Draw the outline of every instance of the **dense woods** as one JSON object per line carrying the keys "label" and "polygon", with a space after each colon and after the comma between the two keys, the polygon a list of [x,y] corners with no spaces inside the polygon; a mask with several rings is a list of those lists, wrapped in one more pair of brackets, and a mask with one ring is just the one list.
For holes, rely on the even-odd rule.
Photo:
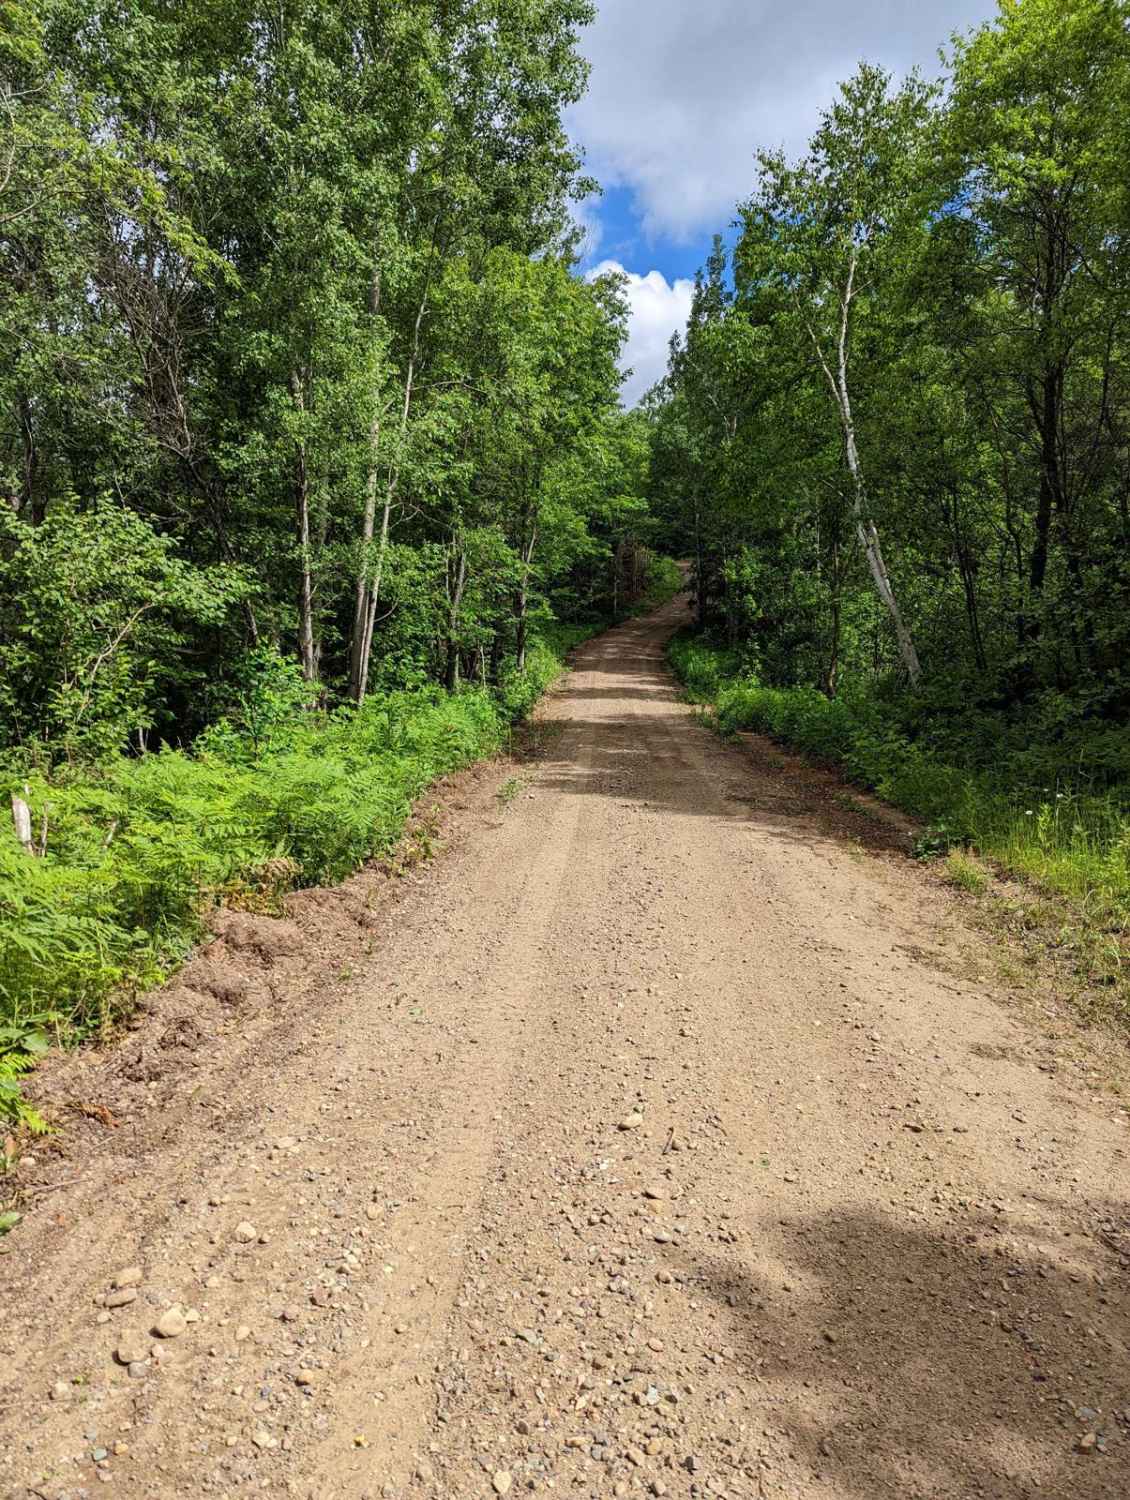
{"label": "dense woods", "polygon": [[591,13],[584,0],[429,0],[265,6],[242,0],[13,0],[0,18],[0,759],[17,816],[0,841],[0,1009],[23,1024],[101,1005],[116,985],[153,975],[190,937],[201,898],[281,869],[303,882],[340,874],[390,840],[428,777],[492,746],[555,670],[561,643],[636,601],[658,574],[645,545],[646,425],[618,405],[625,309],[616,281],[578,275],[570,206],[591,191],[560,117],[585,84],[576,31]]}
{"label": "dense woods", "polygon": [[709,697],[727,677],[745,684],[728,699],[729,723],[772,729],[836,758],[937,825],[934,847],[975,837],[1020,865],[1101,891],[1115,929],[1125,926],[1130,828],[1123,811],[1130,778],[1130,189],[1125,167],[1130,113],[1130,11],[1122,0],[1012,0],[993,23],[948,46],[943,81],[895,80],[865,64],[841,87],[800,160],[762,152],[754,190],[699,277],[690,325],[673,346],[667,380],[652,397],[654,497],[695,566],[703,643],[680,645],[682,663]]}

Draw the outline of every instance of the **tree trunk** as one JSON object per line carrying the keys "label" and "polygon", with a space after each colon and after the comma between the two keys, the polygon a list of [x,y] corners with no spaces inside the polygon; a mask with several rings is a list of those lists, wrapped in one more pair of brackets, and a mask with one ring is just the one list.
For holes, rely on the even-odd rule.
{"label": "tree trunk", "polygon": [[[399,458],[390,468],[386,482],[378,556],[372,584],[358,581],[358,594],[361,601],[361,632],[351,654],[356,659],[356,666],[351,671],[351,695],[359,703],[367,691],[372,641],[387,549],[392,508],[395,502],[400,475]],[[422,324],[428,301],[431,273],[430,268],[414,323],[413,342],[407,366],[399,427],[399,453],[403,451],[411,408],[418,357]],[[376,477],[374,464],[370,474],[373,491],[373,515],[369,521],[369,539],[375,514]],[[367,497],[366,516],[370,512]]]}
{"label": "tree trunk", "polygon": [[466,556],[460,549],[454,576],[452,577],[449,566],[449,612],[444,685],[448,692],[453,692],[458,688],[459,674],[458,619],[466,582]]}
{"label": "tree trunk", "polygon": [[[314,637],[313,598],[310,539],[310,490],[304,437],[300,437],[296,446],[294,480],[296,523],[300,562],[298,609],[299,619],[299,655],[305,680],[312,682],[319,680]],[[298,412],[304,415],[305,401],[301,376],[293,371],[290,377],[290,390]]]}
{"label": "tree trunk", "polygon": [[903,619],[884,561],[877,531],[870,515],[867,491],[857,446],[848,378],[848,345],[858,257],[854,250],[849,263],[847,281],[841,297],[835,372],[831,369],[812,323],[806,322],[809,334],[838,407],[846,460],[852,483],[853,501],[852,508],[856,531],[877,591],[893,625],[902,662],[912,686],[916,686],[921,676],[921,668],[912,636]]}
{"label": "tree trunk", "polygon": [[535,527],[521,551],[522,571],[519,589],[516,598],[515,612],[516,616],[516,647],[517,669],[520,673],[525,667],[527,638],[528,585],[531,567],[532,557],[536,542],[537,533]]}
{"label": "tree trunk", "polygon": [[[374,535],[377,493],[379,480],[378,465],[381,424],[381,414],[378,396],[374,391],[374,409],[370,424],[368,438],[369,455],[362,526],[362,555],[357,574],[350,651],[350,695],[356,703],[361,701],[367,689],[369,647],[371,643],[371,628],[369,623],[375,612],[370,610],[371,585],[368,576],[369,550]],[[375,320],[380,305],[380,271],[375,269],[370,281],[369,302],[370,320]]]}

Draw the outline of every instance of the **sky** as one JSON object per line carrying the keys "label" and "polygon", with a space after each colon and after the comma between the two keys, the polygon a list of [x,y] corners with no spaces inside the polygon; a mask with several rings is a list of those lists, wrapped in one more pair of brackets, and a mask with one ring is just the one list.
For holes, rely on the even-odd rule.
{"label": "sky", "polygon": [[627,274],[631,317],[625,363],[635,370],[623,389],[630,406],[664,373],[669,335],[687,320],[695,271],[705,260],[713,233],[727,230],[737,204],[752,191],[754,150],[782,146],[792,154],[800,153],[839,83],[864,58],[901,74],[916,65],[929,76],[940,71],[938,50],[955,30],[965,30],[996,14],[995,0],[683,0],[598,0],[599,18],[584,34],[583,46],[592,66],[589,93],[569,114],[569,129],[584,151],[588,171],[603,184],[603,197],[583,203],[578,214],[587,232],[584,268],[590,275],[613,267]]}

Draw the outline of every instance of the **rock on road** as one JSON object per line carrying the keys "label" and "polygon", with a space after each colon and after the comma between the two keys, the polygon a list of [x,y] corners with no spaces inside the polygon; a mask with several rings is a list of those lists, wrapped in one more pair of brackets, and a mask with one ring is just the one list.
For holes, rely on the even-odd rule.
{"label": "rock on road", "polygon": [[296,903],[274,951],[254,922],[231,928],[182,976],[178,1017],[147,1075],[141,1029],[75,1074],[112,1122],[63,1142],[29,1189],[27,1219],[0,1258],[0,1492],[22,1497],[291,1495],[329,1500],[540,1494],[858,1500],[1126,1496],[1130,1491],[1127,1133],[1115,1111],[993,987],[957,903],[909,861],[861,849],[818,776],[764,746],[726,746],[680,700],[662,657],[682,605],[592,641],[541,713],[539,759],[473,776],[454,846],[406,883],[386,918],[311,939],[334,897]]}

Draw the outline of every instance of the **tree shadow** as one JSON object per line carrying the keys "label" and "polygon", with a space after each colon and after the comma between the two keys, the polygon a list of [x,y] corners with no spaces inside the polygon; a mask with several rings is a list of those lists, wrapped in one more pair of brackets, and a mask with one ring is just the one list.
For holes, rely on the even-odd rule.
{"label": "tree shadow", "polygon": [[[872,1210],[853,1208],[750,1226],[772,1269],[758,1277],[738,1258],[671,1250],[669,1259],[689,1290],[712,1300],[727,1328],[735,1366],[752,1382],[754,1435],[744,1460],[766,1497],[804,1492],[859,1496],[861,1500],[954,1500],[959,1497],[1069,1496],[1089,1500],[1125,1500],[1130,1491],[1130,1310],[1123,1295],[1125,1263],[1090,1234],[1026,1228],[1023,1243],[994,1212],[959,1212],[947,1222],[910,1227]],[[1073,1222],[1078,1206],[1041,1202],[1043,1224]],[[1105,1204],[1107,1217],[1130,1228],[1127,1202]]]}

